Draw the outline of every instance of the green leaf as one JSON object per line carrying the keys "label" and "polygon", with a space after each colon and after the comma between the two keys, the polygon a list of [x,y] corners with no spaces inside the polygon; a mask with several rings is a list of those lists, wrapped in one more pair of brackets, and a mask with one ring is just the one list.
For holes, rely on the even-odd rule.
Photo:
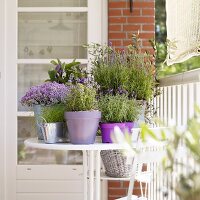
{"label": "green leaf", "polygon": [[56,76],[57,72],[54,70],[49,70],[48,72],[50,79],[52,82],[55,81],[56,81]]}
{"label": "green leaf", "polygon": [[51,60],[50,63],[54,65],[58,65],[58,64],[55,60]]}

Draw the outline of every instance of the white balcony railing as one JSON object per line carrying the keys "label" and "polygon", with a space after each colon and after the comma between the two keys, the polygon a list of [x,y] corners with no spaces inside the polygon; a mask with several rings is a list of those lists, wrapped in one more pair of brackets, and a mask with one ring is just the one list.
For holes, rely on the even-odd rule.
{"label": "white balcony railing", "polygon": [[[158,117],[168,126],[173,122],[176,126],[186,125],[188,119],[194,115],[194,104],[200,105],[200,69],[195,70],[176,75],[171,76],[160,80],[161,95],[155,98],[153,101],[154,108],[157,108],[157,112],[156,117]],[[171,183],[176,183],[172,175],[168,175],[163,171],[159,169],[153,162],[150,166],[154,172],[154,179],[153,183],[149,187],[149,192],[150,200],[176,200],[178,199],[175,194],[171,189]],[[178,168],[176,172],[181,172],[182,168]],[[187,162],[189,158],[187,157],[183,159]],[[165,191],[168,191],[168,194],[166,195]]]}

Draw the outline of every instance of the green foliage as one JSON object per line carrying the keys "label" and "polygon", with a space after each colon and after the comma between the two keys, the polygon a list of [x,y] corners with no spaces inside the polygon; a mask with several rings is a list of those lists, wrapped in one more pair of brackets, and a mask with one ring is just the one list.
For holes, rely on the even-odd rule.
{"label": "green foliage", "polygon": [[88,46],[89,52],[93,57],[92,61],[93,69],[92,73],[96,82],[97,82],[100,87],[100,93],[107,94],[111,94],[115,95],[118,93],[128,93],[129,98],[133,97],[139,100],[147,100],[153,96],[153,90],[156,83],[154,75],[154,70],[155,68],[152,60],[152,56],[146,52],[144,54],[141,50],[140,45],[140,40],[137,34],[132,36],[133,44],[128,46],[125,50],[119,51],[115,49],[110,46],[104,45],[102,46],[98,44],[92,44]]}
{"label": "green foliage", "polygon": [[69,95],[67,96],[66,100],[66,104],[65,109],[66,107],[66,111],[88,111],[97,109],[96,91],[93,87],[89,87],[81,84],[78,84],[71,87],[71,91]]}
{"label": "green foliage", "polygon": [[41,115],[45,122],[50,123],[60,122],[64,122],[64,118],[65,106],[62,104],[54,104],[56,105],[48,106],[43,106],[42,109],[42,113]]}
{"label": "green foliage", "polygon": [[85,74],[86,72],[83,73],[83,68],[80,64],[80,62],[76,62],[75,59],[70,63],[66,64],[64,61],[63,63],[58,59],[56,60],[52,60],[51,63],[52,64],[56,67],[48,71],[49,77],[48,81],[47,79],[46,81],[62,83],[66,83],[70,80],[73,81],[72,78],[75,80],[79,78],[84,78],[86,74]]}
{"label": "green foliage", "polygon": [[137,101],[133,99],[129,99],[127,95],[122,95],[116,94],[115,96],[111,95],[109,95],[101,96],[99,100],[99,109],[101,110],[102,114],[102,121],[105,122],[132,122],[137,120],[141,111],[141,107]]}
{"label": "green foliage", "polygon": [[[181,200],[196,200],[200,199],[200,169],[199,171],[200,163],[200,108],[196,106],[196,112],[194,117],[188,120],[187,126],[185,129],[181,129],[174,127],[171,131],[171,137],[167,140],[166,155],[164,166],[165,170],[176,173],[177,166],[183,169],[187,169],[187,173],[183,173],[179,174],[179,178],[174,188],[173,188]],[[154,139],[159,141],[167,138],[165,133],[161,131],[160,135],[157,135],[144,124],[142,127],[142,137],[144,140],[146,136],[150,136]],[[187,162],[177,161],[176,156],[175,158],[176,153],[181,146],[185,148],[186,152],[190,157],[189,161],[193,161],[191,162]],[[191,165],[194,161],[196,166]]]}

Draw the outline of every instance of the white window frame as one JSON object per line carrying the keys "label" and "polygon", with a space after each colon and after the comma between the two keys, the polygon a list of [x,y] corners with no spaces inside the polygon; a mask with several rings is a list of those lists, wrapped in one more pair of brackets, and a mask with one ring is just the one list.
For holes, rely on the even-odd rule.
{"label": "white window frame", "polygon": [[[88,10],[88,43],[94,42],[101,43],[107,43],[107,32],[108,28],[107,19],[107,0],[88,0],[88,8],[81,8],[65,7],[59,8],[55,7],[51,8],[17,8],[17,0],[0,0],[0,21],[3,26],[0,30],[0,46],[2,50],[0,54],[1,65],[0,66],[0,89],[1,93],[0,108],[1,113],[0,118],[1,125],[0,138],[0,158],[1,162],[0,167],[0,200],[16,200],[17,189],[16,185],[17,175],[16,177],[17,167],[17,116],[21,115],[17,111],[17,64],[44,64],[49,63],[51,59],[18,59],[17,56],[17,22],[18,12],[58,12],[76,11],[79,12]],[[88,59],[81,59],[81,63],[87,63]],[[93,16],[98,16],[97,22]],[[27,116],[31,113],[25,114],[21,116]],[[68,62],[72,60],[64,60]]]}

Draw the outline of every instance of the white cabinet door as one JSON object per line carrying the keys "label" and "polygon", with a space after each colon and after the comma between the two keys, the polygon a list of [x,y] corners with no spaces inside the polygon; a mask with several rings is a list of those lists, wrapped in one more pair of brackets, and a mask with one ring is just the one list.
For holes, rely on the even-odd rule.
{"label": "white cabinet door", "polygon": [[[65,198],[70,197],[70,200],[80,199],[83,191],[78,188],[70,186],[70,181],[76,185],[82,185],[82,157],[81,152],[63,152],[25,148],[23,143],[26,138],[36,136],[33,114],[32,109],[21,106],[20,99],[31,86],[44,82],[49,77],[47,72],[50,67],[49,61],[58,57],[68,62],[75,58],[81,61],[84,65],[88,65],[88,52],[81,45],[93,42],[104,43],[106,38],[107,25],[104,21],[106,14],[106,1],[98,0],[15,0],[5,0],[1,2],[0,10],[1,22],[6,22],[5,26],[0,34],[1,45],[5,45],[5,51],[0,56],[2,63],[0,72],[4,74],[5,69],[4,83],[0,78],[2,95],[1,104],[1,111],[5,110],[5,115],[0,116],[3,122],[5,121],[5,131],[3,125],[1,126],[0,141],[0,157],[3,161],[4,151],[3,147],[5,144],[6,156],[5,165],[0,165],[0,174],[2,178],[6,168],[6,174],[6,200],[16,200],[49,199],[50,186],[52,186],[54,194],[51,199]],[[61,173],[66,170],[66,173],[62,178]],[[64,182],[68,188],[64,191]],[[70,177],[74,172],[76,176]],[[5,137],[5,143],[1,142]],[[0,186],[0,197],[2,192]],[[6,7],[2,4],[6,2]],[[4,182],[0,180],[0,185]],[[47,172],[51,173],[49,177]],[[68,173],[70,178],[68,179]]]}

